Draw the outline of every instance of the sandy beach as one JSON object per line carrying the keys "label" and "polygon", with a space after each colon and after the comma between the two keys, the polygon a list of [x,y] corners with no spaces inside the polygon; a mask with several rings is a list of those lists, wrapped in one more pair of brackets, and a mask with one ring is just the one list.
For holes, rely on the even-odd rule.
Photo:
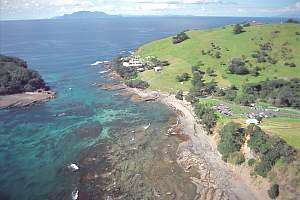
{"label": "sandy beach", "polygon": [[258,180],[251,177],[249,169],[245,166],[232,166],[222,161],[221,156],[218,152],[216,147],[216,143],[213,137],[207,135],[206,132],[197,118],[190,103],[176,99],[174,95],[165,94],[154,91],[146,91],[130,88],[128,90],[138,95],[143,98],[158,97],[157,100],[170,107],[175,111],[181,113],[178,117],[179,121],[183,126],[183,133],[189,137],[189,140],[180,143],[177,152],[177,163],[187,172],[196,171],[191,178],[193,182],[197,187],[197,197],[194,199],[223,199],[264,200],[269,199],[266,189],[267,187],[261,187],[268,184],[265,180],[260,179]]}
{"label": "sandy beach", "polygon": [[55,96],[55,92],[49,91],[44,91],[42,92],[29,92],[17,94],[8,95],[0,96],[0,109],[16,107],[22,107],[29,106],[35,103],[47,101],[54,98]]}

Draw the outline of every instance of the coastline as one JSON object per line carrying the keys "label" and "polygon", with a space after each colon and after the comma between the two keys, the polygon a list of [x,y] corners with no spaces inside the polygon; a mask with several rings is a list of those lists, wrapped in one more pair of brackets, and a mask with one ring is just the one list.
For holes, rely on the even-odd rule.
{"label": "coastline", "polygon": [[190,173],[190,178],[197,188],[197,195],[194,199],[253,199],[262,200],[269,199],[265,187],[261,187],[261,185],[268,185],[267,181],[261,178],[255,179],[250,176],[250,170],[245,166],[233,166],[230,164],[224,162],[217,150],[217,145],[212,136],[207,136],[206,132],[194,113],[193,109],[190,103],[176,99],[174,95],[163,93],[157,91],[143,90],[127,87],[126,90],[139,96],[143,99],[151,97],[155,100],[173,109],[177,113],[178,120],[183,128],[183,134],[187,135],[189,139],[180,143],[177,150],[177,163],[182,167],[185,172]]}
{"label": "coastline", "polygon": [[51,99],[55,98],[56,93],[52,91],[44,91],[40,92],[36,91],[37,92],[30,92],[15,94],[0,96],[0,109],[10,108],[17,107],[24,107],[29,106],[33,104],[41,102],[45,102]]}

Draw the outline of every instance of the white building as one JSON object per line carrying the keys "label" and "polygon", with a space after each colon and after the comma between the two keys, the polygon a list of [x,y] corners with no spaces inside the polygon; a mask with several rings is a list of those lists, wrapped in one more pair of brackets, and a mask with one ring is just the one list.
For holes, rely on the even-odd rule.
{"label": "white building", "polygon": [[141,59],[136,58],[132,58],[127,62],[123,62],[123,66],[126,67],[135,67],[140,68],[144,65],[143,64],[140,60]]}
{"label": "white building", "polygon": [[162,69],[162,67],[161,67],[157,66],[159,67],[154,67],[154,71],[156,72],[160,72]]}
{"label": "white building", "polygon": [[247,119],[246,122],[247,125],[253,124],[258,125],[259,123],[260,122],[256,119]]}

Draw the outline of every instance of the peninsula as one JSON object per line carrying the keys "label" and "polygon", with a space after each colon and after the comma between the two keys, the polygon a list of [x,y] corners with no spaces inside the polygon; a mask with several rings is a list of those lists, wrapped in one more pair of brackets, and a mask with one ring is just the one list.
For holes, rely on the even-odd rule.
{"label": "peninsula", "polygon": [[14,107],[18,107],[27,106],[32,104],[38,102],[46,101],[55,97],[55,93],[51,91],[42,78],[39,73],[35,71],[28,68],[27,64],[24,60],[14,57],[0,55],[0,109],[5,108]]}

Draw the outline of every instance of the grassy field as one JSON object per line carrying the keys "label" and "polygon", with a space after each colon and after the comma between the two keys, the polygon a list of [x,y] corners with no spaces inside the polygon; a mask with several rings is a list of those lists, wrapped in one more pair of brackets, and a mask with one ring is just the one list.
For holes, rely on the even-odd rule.
{"label": "grassy field", "polygon": [[[295,34],[300,31],[300,24],[267,24],[265,25],[255,25],[244,28],[246,32],[236,35],[233,32],[233,26],[231,25],[221,28],[206,30],[193,30],[187,32],[189,39],[179,44],[174,45],[171,37],[153,42],[140,47],[137,53],[143,58],[147,56],[155,56],[162,60],[168,60],[170,65],[164,68],[161,72],[157,73],[152,70],[146,71],[140,74],[140,78],[147,81],[150,85],[150,89],[174,93],[181,89],[187,92],[191,85],[190,80],[182,84],[176,81],[176,76],[186,72],[191,74],[191,67],[198,64],[200,60],[204,65],[200,67],[203,72],[208,68],[214,69],[216,76],[212,77],[205,75],[205,80],[209,81],[213,79],[217,82],[219,86],[225,88],[233,85],[240,87],[246,83],[263,81],[261,80],[280,78],[288,79],[293,78],[300,78],[300,36]],[[300,149],[300,111],[288,108],[282,108],[277,117],[264,119],[261,126],[266,132],[280,136],[284,139],[291,145]],[[234,121],[244,123],[246,119],[240,114],[251,112],[249,107],[241,106],[234,103],[214,98],[204,98],[199,101],[212,105],[224,104],[231,108],[234,115],[229,117],[219,114],[219,118],[217,128],[229,121]],[[231,58],[242,57],[247,60],[254,66],[258,66],[262,69],[259,76],[230,74],[228,71],[228,64]],[[257,63],[256,59],[250,56],[255,50],[259,50],[259,44],[263,44],[267,42],[272,43],[272,49],[268,54],[277,60],[277,64],[263,63]],[[209,55],[202,55],[202,50],[206,51],[211,50],[213,54],[217,51],[221,52],[221,58],[219,59]],[[281,51],[284,45],[288,52],[289,59],[283,58]],[[297,66],[293,68],[284,65],[285,62],[293,62]],[[211,42],[220,48],[217,50],[213,49]],[[261,106],[269,106],[261,103]]]}
{"label": "grassy field", "polygon": [[[246,32],[237,35],[233,34],[233,27],[232,25],[221,28],[206,30],[193,30],[186,33],[191,38],[179,44],[174,45],[171,37],[153,42],[145,45],[138,49],[138,54],[142,57],[151,56],[155,56],[163,60],[167,60],[172,64],[159,73],[152,71],[146,71],[140,75],[142,78],[150,83],[152,89],[170,92],[174,92],[180,89],[187,91],[190,86],[189,82],[181,84],[176,81],[175,77],[184,72],[191,73],[191,66],[196,65],[199,61],[203,61],[202,71],[206,71],[207,67],[215,70],[216,77],[205,76],[206,81],[213,79],[218,83],[220,87],[227,87],[231,85],[241,86],[245,83],[252,82],[258,82],[267,78],[271,79],[278,78],[293,78],[300,77],[300,36],[295,34],[300,31],[300,25],[296,24],[269,24],[265,25],[255,25],[244,28]],[[228,64],[230,59],[244,56],[254,66],[259,66],[262,70],[259,76],[255,77],[251,75],[237,75],[228,73]],[[272,49],[269,54],[278,61],[276,64],[264,63],[257,63],[255,59],[250,56],[255,50],[259,50],[259,44],[263,44],[267,42],[272,42]],[[221,58],[219,59],[209,55],[202,55],[201,50],[216,52],[211,45],[212,41],[215,45],[220,46]],[[284,45],[289,51],[288,55],[290,59],[286,60],[282,58],[281,51]],[[285,62],[291,62],[295,63],[297,67],[292,68],[284,65]],[[221,65],[222,62],[226,65]]]}

